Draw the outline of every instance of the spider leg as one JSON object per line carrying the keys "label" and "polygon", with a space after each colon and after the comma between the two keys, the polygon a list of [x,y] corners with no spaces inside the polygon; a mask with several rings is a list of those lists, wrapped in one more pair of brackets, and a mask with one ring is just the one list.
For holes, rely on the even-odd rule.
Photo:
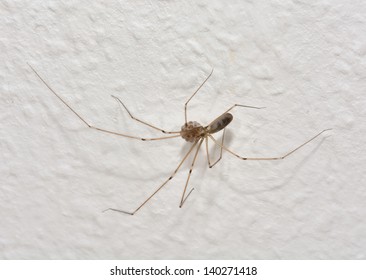
{"label": "spider leg", "polygon": [[[210,77],[212,74],[214,69],[212,68],[211,72],[210,73],[200,86],[197,89],[190,97],[185,104],[185,124],[187,124],[187,106],[190,101],[197,93],[202,87]],[[231,110],[235,107],[244,107],[248,108],[261,109],[266,107],[257,107],[245,105],[237,104],[235,104],[232,106],[227,110],[222,114],[224,114],[230,111]]]}
{"label": "spider leg", "polygon": [[326,131],[330,130],[332,129],[326,129],[317,134],[307,141],[300,145],[294,149],[288,152],[284,155],[279,157],[254,157],[256,158],[244,157],[240,156],[237,154],[233,152],[222,144],[219,143],[212,135],[208,135],[215,143],[217,145],[238,158],[242,160],[281,160],[287,157],[295,152],[313,140],[319,136]]}
{"label": "spider leg", "polygon": [[219,119],[225,114],[232,110],[233,108],[238,107],[252,108],[257,109],[262,109],[266,107],[258,107],[243,105],[239,104],[235,104],[232,106],[219,116],[212,121],[207,127],[211,126],[214,123]]}
{"label": "spider leg", "polygon": [[214,166],[221,160],[222,156],[223,146],[224,142],[225,132],[226,129],[224,127],[223,133],[220,149],[220,155],[218,159],[212,164],[211,165],[210,159],[208,145],[208,138],[207,136],[205,137],[206,147],[207,161],[210,169],[211,168]]}
{"label": "spider leg", "polygon": [[196,150],[191,166],[189,172],[184,189],[181,199],[181,201],[179,207],[181,208],[186,200],[193,190],[192,188],[186,197],[185,196],[186,191],[191,175],[191,174],[193,170],[196,159],[200,148],[203,142],[204,138],[201,139],[199,143]]}
{"label": "spider leg", "polygon": [[181,161],[178,166],[168,179],[159,186],[143,203],[132,212],[130,212],[113,208],[109,208],[103,211],[104,212],[109,210],[119,212],[126,214],[133,215],[139,210],[155,195],[173,178],[180,168],[189,155],[193,150],[196,145],[197,145],[198,141],[196,141],[191,147]]}
{"label": "spider leg", "polygon": [[69,109],[89,128],[103,132],[116,135],[118,136],[122,136],[128,138],[137,139],[143,141],[163,140],[164,139],[180,137],[180,134],[176,135],[164,137],[150,138],[143,138],[138,136],[134,136],[122,133],[112,131],[90,125],[87,121],[83,118],[67,103],[54,91],[38,73],[30,64],[28,64],[29,66],[38,77],[49,90]]}
{"label": "spider leg", "polygon": [[207,77],[203,82],[197,89],[190,97],[185,104],[185,124],[187,124],[187,106],[190,101],[196,94],[206,82],[210,77],[212,74],[214,69],[212,67],[212,69],[210,73]]}
{"label": "spider leg", "polygon": [[179,134],[180,132],[181,131],[177,131],[173,132],[167,131],[150,124],[135,117],[134,117],[122,101],[117,97],[113,95],[110,95],[114,98],[122,105],[132,119],[137,121],[143,124],[152,128],[160,131],[165,134]]}
{"label": "spider leg", "polygon": [[258,107],[245,105],[239,104],[234,104],[234,105],[229,108],[229,109],[224,112],[225,113],[226,113],[232,110],[233,108],[238,107],[250,108],[255,109],[263,109],[267,107]]}

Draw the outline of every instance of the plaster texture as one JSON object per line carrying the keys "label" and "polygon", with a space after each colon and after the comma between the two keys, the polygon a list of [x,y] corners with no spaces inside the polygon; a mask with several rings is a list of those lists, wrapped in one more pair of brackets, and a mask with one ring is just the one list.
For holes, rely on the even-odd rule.
{"label": "plaster texture", "polygon": [[[366,259],[365,117],[366,107],[366,2],[337,0],[280,1],[34,1],[0,1],[0,255],[0,259]],[[132,120],[110,94],[120,97],[135,116],[167,130],[179,130],[184,123],[183,104],[214,67],[214,74],[189,105],[189,119],[207,124],[235,103],[267,107],[261,110],[237,108],[233,110],[234,119],[227,130],[226,145],[243,156],[280,156],[326,128],[334,128],[283,161],[241,161],[225,151],[221,161],[212,169],[208,169],[203,148],[189,183],[195,190],[181,210],[178,206],[191,160],[187,161],[173,180],[134,216],[101,211],[110,207],[132,211],[170,175],[190,146],[181,138],[154,142],[144,142],[106,134],[89,129],[48,90],[28,67],[28,61],[56,92],[93,125],[127,134],[154,137],[162,134]],[[210,152],[218,154],[211,145]]]}

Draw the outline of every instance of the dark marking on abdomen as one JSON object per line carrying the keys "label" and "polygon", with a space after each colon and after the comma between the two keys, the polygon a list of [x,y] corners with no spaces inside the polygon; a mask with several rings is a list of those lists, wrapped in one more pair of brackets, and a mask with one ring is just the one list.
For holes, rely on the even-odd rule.
{"label": "dark marking on abdomen", "polygon": [[212,122],[209,126],[209,133],[212,134],[217,132],[223,129],[233,120],[233,116],[229,113],[225,113]]}

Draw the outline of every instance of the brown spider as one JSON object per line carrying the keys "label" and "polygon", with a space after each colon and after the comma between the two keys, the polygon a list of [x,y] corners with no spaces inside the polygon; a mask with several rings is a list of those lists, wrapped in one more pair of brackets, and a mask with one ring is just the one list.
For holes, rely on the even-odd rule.
{"label": "brown spider", "polygon": [[[237,104],[232,106],[222,114],[205,127],[195,121],[187,121],[187,106],[190,101],[210,77],[213,73],[213,69],[211,72],[203,82],[190,97],[185,104],[184,108],[185,118],[185,122],[180,131],[175,131],[169,132],[141,120],[133,116],[124,104],[119,98],[112,95],[125,109],[132,119],[161,132],[165,134],[173,134],[172,136],[168,136],[155,138],[143,138],[138,136],[134,136],[116,132],[97,127],[91,125],[83,118],[51,88],[32,66],[28,64],[29,66],[38,77],[59,100],[63,103],[89,128],[111,134],[144,141],[150,141],[181,137],[187,141],[193,143],[192,145],[170,177],[166,180],[147,198],[132,212],[111,208],[106,209],[105,211],[111,210],[131,215],[133,215],[138,211],[173,178],[190,154],[195,149],[194,155],[189,172],[181,198],[179,207],[182,207],[184,203],[193,190],[193,187],[186,196],[187,188],[198,153],[203,141],[205,141],[206,147],[207,161],[210,169],[222,159],[222,151],[224,150],[242,160],[280,160],[287,157],[316,138],[324,132],[331,129],[325,129],[294,149],[279,157],[268,157],[252,158],[239,156],[224,145],[225,129],[228,124],[233,120],[233,116],[229,112],[235,107],[242,107],[260,109],[264,107],[256,107]],[[210,158],[208,146],[208,141],[209,137],[220,150],[220,156],[212,165]],[[220,131],[223,130],[223,135],[221,143],[216,140],[216,139],[211,135]]]}

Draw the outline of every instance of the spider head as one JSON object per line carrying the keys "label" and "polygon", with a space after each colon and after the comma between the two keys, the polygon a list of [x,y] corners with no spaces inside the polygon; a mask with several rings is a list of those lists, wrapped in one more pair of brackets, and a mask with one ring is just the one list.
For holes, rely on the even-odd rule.
{"label": "spider head", "polygon": [[181,129],[180,134],[182,138],[189,142],[194,142],[201,138],[204,135],[205,131],[202,125],[201,125],[197,122],[193,121],[189,121],[189,122],[183,125]]}

